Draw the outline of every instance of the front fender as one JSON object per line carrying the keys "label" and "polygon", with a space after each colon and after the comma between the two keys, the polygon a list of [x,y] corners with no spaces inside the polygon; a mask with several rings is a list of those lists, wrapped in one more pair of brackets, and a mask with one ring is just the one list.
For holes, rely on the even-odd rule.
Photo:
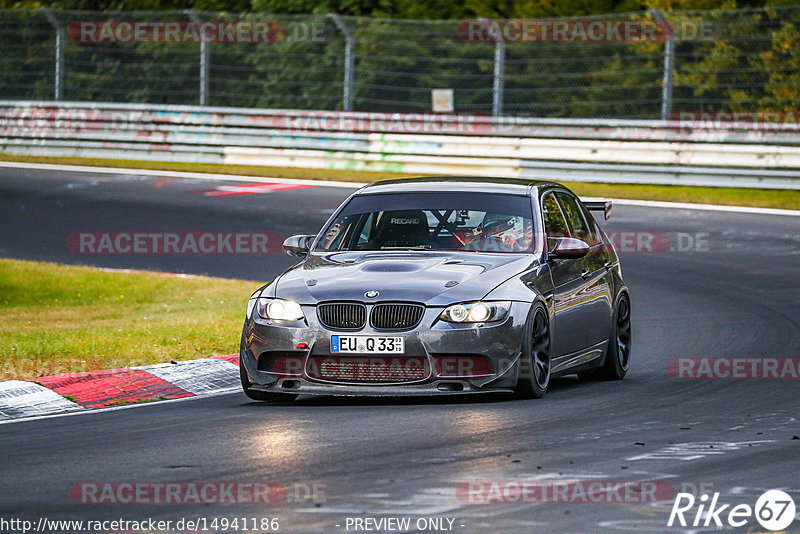
{"label": "front fender", "polygon": [[553,284],[549,269],[549,264],[536,264],[533,268],[517,276],[512,277],[493,289],[484,296],[484,300],[507,300],[531,303],[537,300],[545,301],[545,296],[553,291]]}

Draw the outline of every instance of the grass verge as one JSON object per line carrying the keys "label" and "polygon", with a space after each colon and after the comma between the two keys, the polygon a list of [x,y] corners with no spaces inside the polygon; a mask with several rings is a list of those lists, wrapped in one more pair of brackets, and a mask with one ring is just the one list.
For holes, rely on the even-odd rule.
{"label": "grass verge", "polygon": [[48,263],[0,259],[0,380],[35,378],[39,376],[169,362],[237,352],[247,297],[261,284],[253,282],[204,277],[172,277],[150,272],[118,272]]}
{"label": "grass verge", "polygon": [[[576,182],[562,182],[580,195],[632,199],[759,207],[800,210],[800,191],[721,187],[678,186]],[[8,161],[158,170],[244,175],[260,177],[291,178],[342,181],[364,183],[412,176],[407,174],[382,172],[324,169],[310,169],[275,167],[165,162],[154,162],[131,160],[40,157],[0,154],[0,161]]]}

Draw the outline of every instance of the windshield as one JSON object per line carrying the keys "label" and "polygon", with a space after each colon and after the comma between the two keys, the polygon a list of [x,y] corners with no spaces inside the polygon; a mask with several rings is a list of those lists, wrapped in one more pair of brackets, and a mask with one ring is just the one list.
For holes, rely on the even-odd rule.
{"label": "windshield", "polygon": [[315,249],[319,251],[368,251],[402,249],[506,253],[533,252],[534,231],[530,197],[518,195],[475,193],[452,193],[374,194],[354,197],[325,230]]}

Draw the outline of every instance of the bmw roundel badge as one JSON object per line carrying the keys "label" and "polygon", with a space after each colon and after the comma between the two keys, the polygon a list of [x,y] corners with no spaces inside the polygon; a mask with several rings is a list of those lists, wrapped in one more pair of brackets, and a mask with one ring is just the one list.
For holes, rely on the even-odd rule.
{"label": "bmw roundel badge", "polygon": [[364,294],[366,298],[375,298],[379,296],[379,292],[375,290],[369,290]]}

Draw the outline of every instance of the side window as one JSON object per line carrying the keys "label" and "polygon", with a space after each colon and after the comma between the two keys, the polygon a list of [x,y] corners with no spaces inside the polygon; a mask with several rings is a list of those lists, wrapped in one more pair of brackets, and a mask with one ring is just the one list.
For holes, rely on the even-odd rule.
{"label": "side window", "polygon": [[580,239],[592,244],[594,238],[584,218],[577,199],[572,196],[562,192],[557,192],[556,195],[564,213],[572,237]]}
{"label": "side window", "polygon": [[598,225],[595,219],[584,205],[580,203],[581,212],[586,220],[589,227],[590,232],[589,236],[590,240],[586,242],[591,246],[602,243],[602,240],[600,230]]}
{"label": "side window", "polygon": [[570,237],[570,233],[567,224],[560,208],[553,194],[549,193],[542,198],[542,213],[547,238]]}

